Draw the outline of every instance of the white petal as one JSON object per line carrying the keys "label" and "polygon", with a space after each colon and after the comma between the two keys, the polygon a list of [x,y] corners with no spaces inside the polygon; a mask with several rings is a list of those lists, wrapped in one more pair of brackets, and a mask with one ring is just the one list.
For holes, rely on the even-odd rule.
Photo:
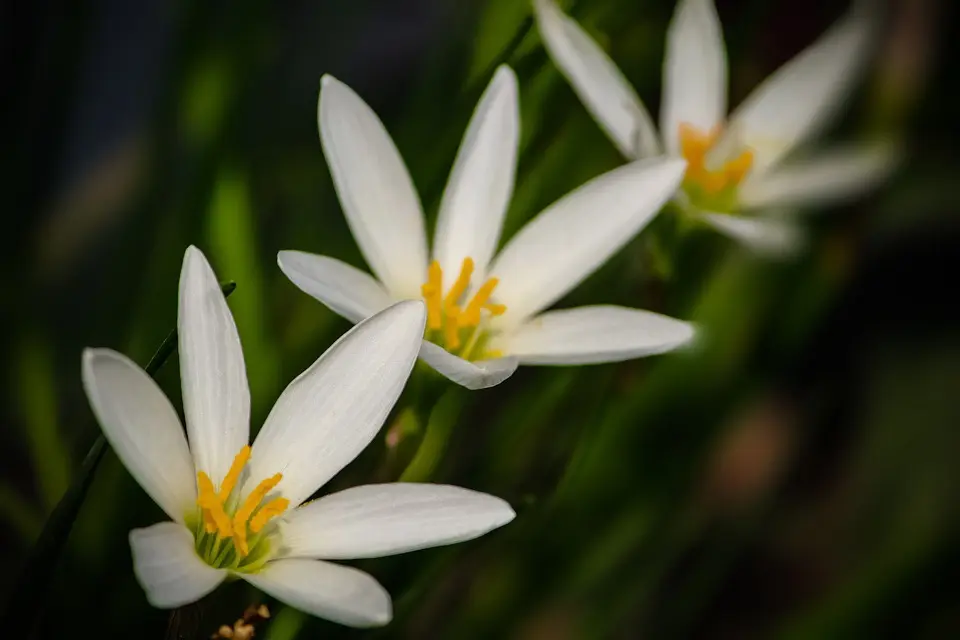
{"label": "white petal", "polygon": [[742,217],[718,213],[700,212],[697,217],[725,235],[737,241],[749,249],[764,257],[783,258],[792,256],[802,249],[804,242],[803,234],[795,225],[785,220],[771,217]]}
{"label": "white petal", "polygon": [[544,45],[554,62],[569,82],[586,107],[625,157],[632,159],[659,154],[659,143],[651,118],[632,87],[614,63],[594,40],[571,18],[563,13],[552,0],[535,0],[536,16]]}
{"label": "white petal", "polygon": [[419,350],[425,323],[425,309],[422,301],[405,301],[396,304],[355,326],[287,387],[274,406],[253,446],[250,464],[249,487],[278,472],[284,474],[278,489],[294,506],[301,503],[360,453],[377,433],[395,403],[409,376]]}
{"label": "white petal", "polygon": [[334,258],[295,251],[280,251],[277,258],[280,269],[299,289],[318,300],[336,313],[355,323],[380,311],[390,305],[393,301],[382,285],[368,274]]}
{"label": "white petal", "polygon": [[194,602],[211,592],[226,578],[226,570],[210,568],[195,552],[193,536],[183,525],[171,522],[164,522],[142,529],[132,530],[129,535],[135,575],[143,588],[151,605],[160,608],[173,608]]}
{"label": "white petal", "polygon": [[367,574],[356,569],[317,560],[299,559],[285,559],[270,562],[259,573],[241,575],[251,584],[291,606],[313,615],[352,627],[370,627],[386,625],[392,618],[392,606],[390,596],[377,581]]}
{"label": "white petal", "polygon": [[604,263],[646,225],[676,191],[685,170],[685,162],[681,160],[650,159],[627,164],[592,180],[550,206],[516,234],[495,260],[490,272],[501,279],[495,293],[496,301],[507,306],[507,313],[496,320],[515,325],[559,299]]}
{"label": "white petal", "polygon": [[423,341],[420,352],[420,358],[442,375],[454,382],[470,390],[477,390],[491,387],[499,384],[511,376],[515,371],[518,365],[517,359],[512,357],[497,358],[492,360],[468,361],[450,353],[437,345],[427,341]]}
{"label": "white petal", "polygon": [[591,306],[547,312],[532,319],[505,338],[502,349],[518,357],[522,364],[549,365],[568,365],[616,362],[670,351],[688,343],[694,336],[693,326],[685,322],[652,312],[615,306]]}
{"label": "white petal", "polygon": [[799,143],[812,136],[829,123],[849,96],[865,60],[869,42],[870,25],[866,17],[858,13],[848,17],[833,27],[819,40],[767,78],[732,115],[730,130],[754,151],[753,175],[761,174],[776,163]]}
{"label": "white petal", "polygon": [[182,394],[187,431],[196,469],[207,473],[216,485],[224,477],[238,452],[248,443],[250,397],[241,344],[235,323],[214,273],[204,255],[192,245],[186,250],[180,280],[178,331]]}
{"label": "white petal", "polygon": [[498,242],[504,217],[513,191],[519,135],[519,111],[516,76],[509,67],[501,66],[479,102],[463,140],[441,202],[435,235],[434,254],[444,272],[455,278],[465,257],[471,257],[474,262],[476,279],[481,280]]}
{"label": "white petal", "polygon": [[156,503],[175,521],[182,522],[186,512],[196,504],[196,483],[193,464],[181,424],[170,402],[157,385],[143,370],[123,355],[109,349],[86,349],[83,354],[82,377],[85,391],[106,438],[132,476]]}
{"label": "white petal", "polygon": [[381,557],[470,540],[478,537],[511,521],[516,516],[509,504],[497,497],[453,486],[432,484],[394,483],[354,487],[316,500],[294,511],[281,526],[283,544],[290,556],[332,559],[353,559]]}
{"label": "white petal", "polygon": [[663,77],[663,96],[661,110],[661,131],[668,154],[676,155],[680,153],[678,133],[681,124],[689,124],[704,132],[708,132],[724,121],[726,115],[727,91],[727,71],[726,52],[720,23],[712,0],[680,0],[668,31]]}
{"label": "white petal", "polygon": [[755,179],[749,180],[740,188],[741,205],[746,208],[779,207],[812,207],[839,203],[875,188],[890,175],[898,159],[892,147],[888,145],[865,145],[857,147],[820,153],[804,161],[788,162]]}
{"label": "white petal", "polygon": [[321,142],[346,219],[363,255],[373,271],[395,297],[419,297],[419,289],[425,277],[427,261],[426,240],[422,210],[416,191],[398,150],[377,115],[353,90],[329,75],[322,77],[318,114]]}

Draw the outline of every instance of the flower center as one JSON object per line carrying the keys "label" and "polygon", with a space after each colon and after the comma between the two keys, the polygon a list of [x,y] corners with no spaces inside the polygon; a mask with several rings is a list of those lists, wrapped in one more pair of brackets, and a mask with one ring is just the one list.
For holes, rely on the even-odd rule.
{"label": "flower center", "polygon": [[486,348],[490,336],[489,319],[503,314],[507,310],[504,305],[491,302],[490,298],[498,283],[498,278],[491,278],[485,281],[468,301],[463,300],[469,286],[474,269],[474,261],[468,256],[463,262],[458,276],[444,297],[443,274],[439,262],[433,260],[428,269],[428,280],[421,288],[422,295],[427,307],[427,318],[425,338],[464,359],[475,360],[500,357],[501,353]]}
{"label": "flower center", "polygon": [[682,187],[692,203],[701,208],[718,212],[733,213],[737,208],[737,191],[740,184],[749,172],[753,163],[753,152],[749,149],[743,149],[734,154],[722,154],[727,157],[721,162],[712,157],[716,155],[716,145],[722,132],[718,126],[709,132],[704,132],[684,122],[679,128],[679,137],[681,152],[688,164]]}
{"label": "flower center", "polygon": [[278,473],[263,481],[241,501],[239,497],[233,495],[241,475],[251,455],[251,449],[247,444],[236,456],[218,491],[214,487],[210,477],[203,471],[197,472],[198,492],[198,515],[190,528],[194,531],[197,552],[204,561],[214,568],[224,568],[241,572],[253,572],[260,568],[269,558],[270,547],[266,527],[269,521],[284,512],[289,505],[289,500],[281,497],[266,498],[283,477]]}

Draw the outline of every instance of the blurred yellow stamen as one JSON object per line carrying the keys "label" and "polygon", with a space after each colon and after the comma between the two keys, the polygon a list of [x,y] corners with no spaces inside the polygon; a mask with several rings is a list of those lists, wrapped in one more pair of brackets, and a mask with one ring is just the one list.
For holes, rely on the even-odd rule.
{"label": "blurred yellow stamen", "polygon": [[721,131],[718,127],[706,133],[686,123],[682,123],[679,128],[679,138],[681,153],[687,161],[687,168],[684,180],[685,185],[699,189],[707,196],[715,196],[730,188],[736,188],[749,172],[753,163],[753,152],[747,149],[715,168],[708,167],[707,156],[719,139]]}
{"label": "blurred yellow stamen", "polygon": [[431,330],[441,329],[442,323],[442,269],[437,261],[433,261],[428,268],[428,282],[421,286],[422,295],[426,303],[428,315],[427,320],[427,328]]}

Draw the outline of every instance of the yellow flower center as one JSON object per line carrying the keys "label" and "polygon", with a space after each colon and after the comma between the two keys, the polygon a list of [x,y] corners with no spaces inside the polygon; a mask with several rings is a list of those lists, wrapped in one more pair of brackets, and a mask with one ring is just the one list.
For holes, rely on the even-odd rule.
{"label": "yellow flower center", "polygon": [[488,318],[502,315],[507,310],[504,305],[491,302],[491,296],[498,283],[498,278],[490,278],[481,285],[469,300],[463,300],[471,281],[474,269],[474,261],[468,257],[463,260],[459,275],[444,297],[443,273],[439,262],[433,260],[428,269],[428,280],[421,288],[422,295],[427,307],[427,318],[425,338],[437,344],[453,354],[468,360],[476,360],[500,357],[501,353],[485,348],[491,334],[488,324]]}
{"label": "yellow flower center", "polygon": [[737,209],[737,191],[740,184],[753,166],[753,152],[747,148],[721,162],[712,163],[708,157],[720,138],[721,131],[718,127],[709,132],[704,132],[684,122],[679,129],[679,137],[681,152],[688,164],[682,187],[694,205],[704,209],[721,212],[732,213]]}
{"label": "yellow flower center", "polygon": [[233,495],[238,482],[251,454],[250,446],[244,446],[235,458],[219,489],[215,489],[210,477],[201,470],[197,474],[199,517],[192,527],[195,533],[197,553],[211,566],[245,572],[257,570],[269,556],[269,542],[264,530],[268,522],[285,511],[289,505],[289,500],[281,497],[266,498],[282,479],[282,474],[278,473],[262,481],[241,501]]}

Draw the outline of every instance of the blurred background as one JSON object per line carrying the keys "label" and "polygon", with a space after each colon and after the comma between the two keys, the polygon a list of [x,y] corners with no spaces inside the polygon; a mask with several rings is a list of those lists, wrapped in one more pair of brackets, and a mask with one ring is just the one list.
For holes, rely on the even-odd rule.
{"label": "blurred background", "polygon": [[[524,368],[500,387],[475,393],[448,386],[431,418],[453,429],[432,479],[503,496],[519,513],[512,524],[472,543],[357,563],[383,583],[394,597],[395,620],[381,631],[355,631],[297,613],[238,582],[175,614],[150,608],[132,573],[127,531],[163,517],[109,451],[97,473],[59,564],[36,631],[40,637],[206,638],[253,603],[266,602],[274,615],[258,627],[257,638],[749,638],[960,637],[960,326],[950,274],[960,255],[960,96],[956,88],[955,4],[944,0],[893,0],[879,4],[886,26],[876,59],[844,117],[827,136],[855,140],[879,132],[903,139],[906,161],[887,185],[855,205],[808,216],[811,247],[795,260],[757,260],[716,233],[672,241],[661,217],[560,304],[616,303],[656,310],[709,327],[710,340],[693,352],[585,368]],[[317,136],[316,105],[321,74],[330,72],[351,86],[380,114],[407,163],[431,221],[467,119],[497,63],[508,62],[520,78],[523,137],[517,188],[505,227],[507,238],[546,204],[623,161],[545,56],[525,0],[344,0],[308,1],[32,0],[2,4],[4,168],[4,371],[7,375],[0,436],[0,595],[14,593],[20,566],[99,431],[80,386],[80,352],[86,346],[109,346],[144,364],[176,322],[177,279],[185,247],[196,243],[222,277],[239,283],[230,301],[245,349],[256,430],[282,388],[350,326],[294,287],[276,267],[276,251],[292,248],[335,256],[364,267],[336,200]],[[734,105],[766,75],[818,37],[847,8],[844,1],[717,0],[731,62],[731,100]],[[562,3],[605,46],[652,110],[658,104],[664,32],[675,4],[670,0],[582,0]],[[396,458],[417,445],[415,432],[397,449],[380,438],[326,490],[396,478]],[[181,396],[174,357],[157,378],[176,404]]]}

